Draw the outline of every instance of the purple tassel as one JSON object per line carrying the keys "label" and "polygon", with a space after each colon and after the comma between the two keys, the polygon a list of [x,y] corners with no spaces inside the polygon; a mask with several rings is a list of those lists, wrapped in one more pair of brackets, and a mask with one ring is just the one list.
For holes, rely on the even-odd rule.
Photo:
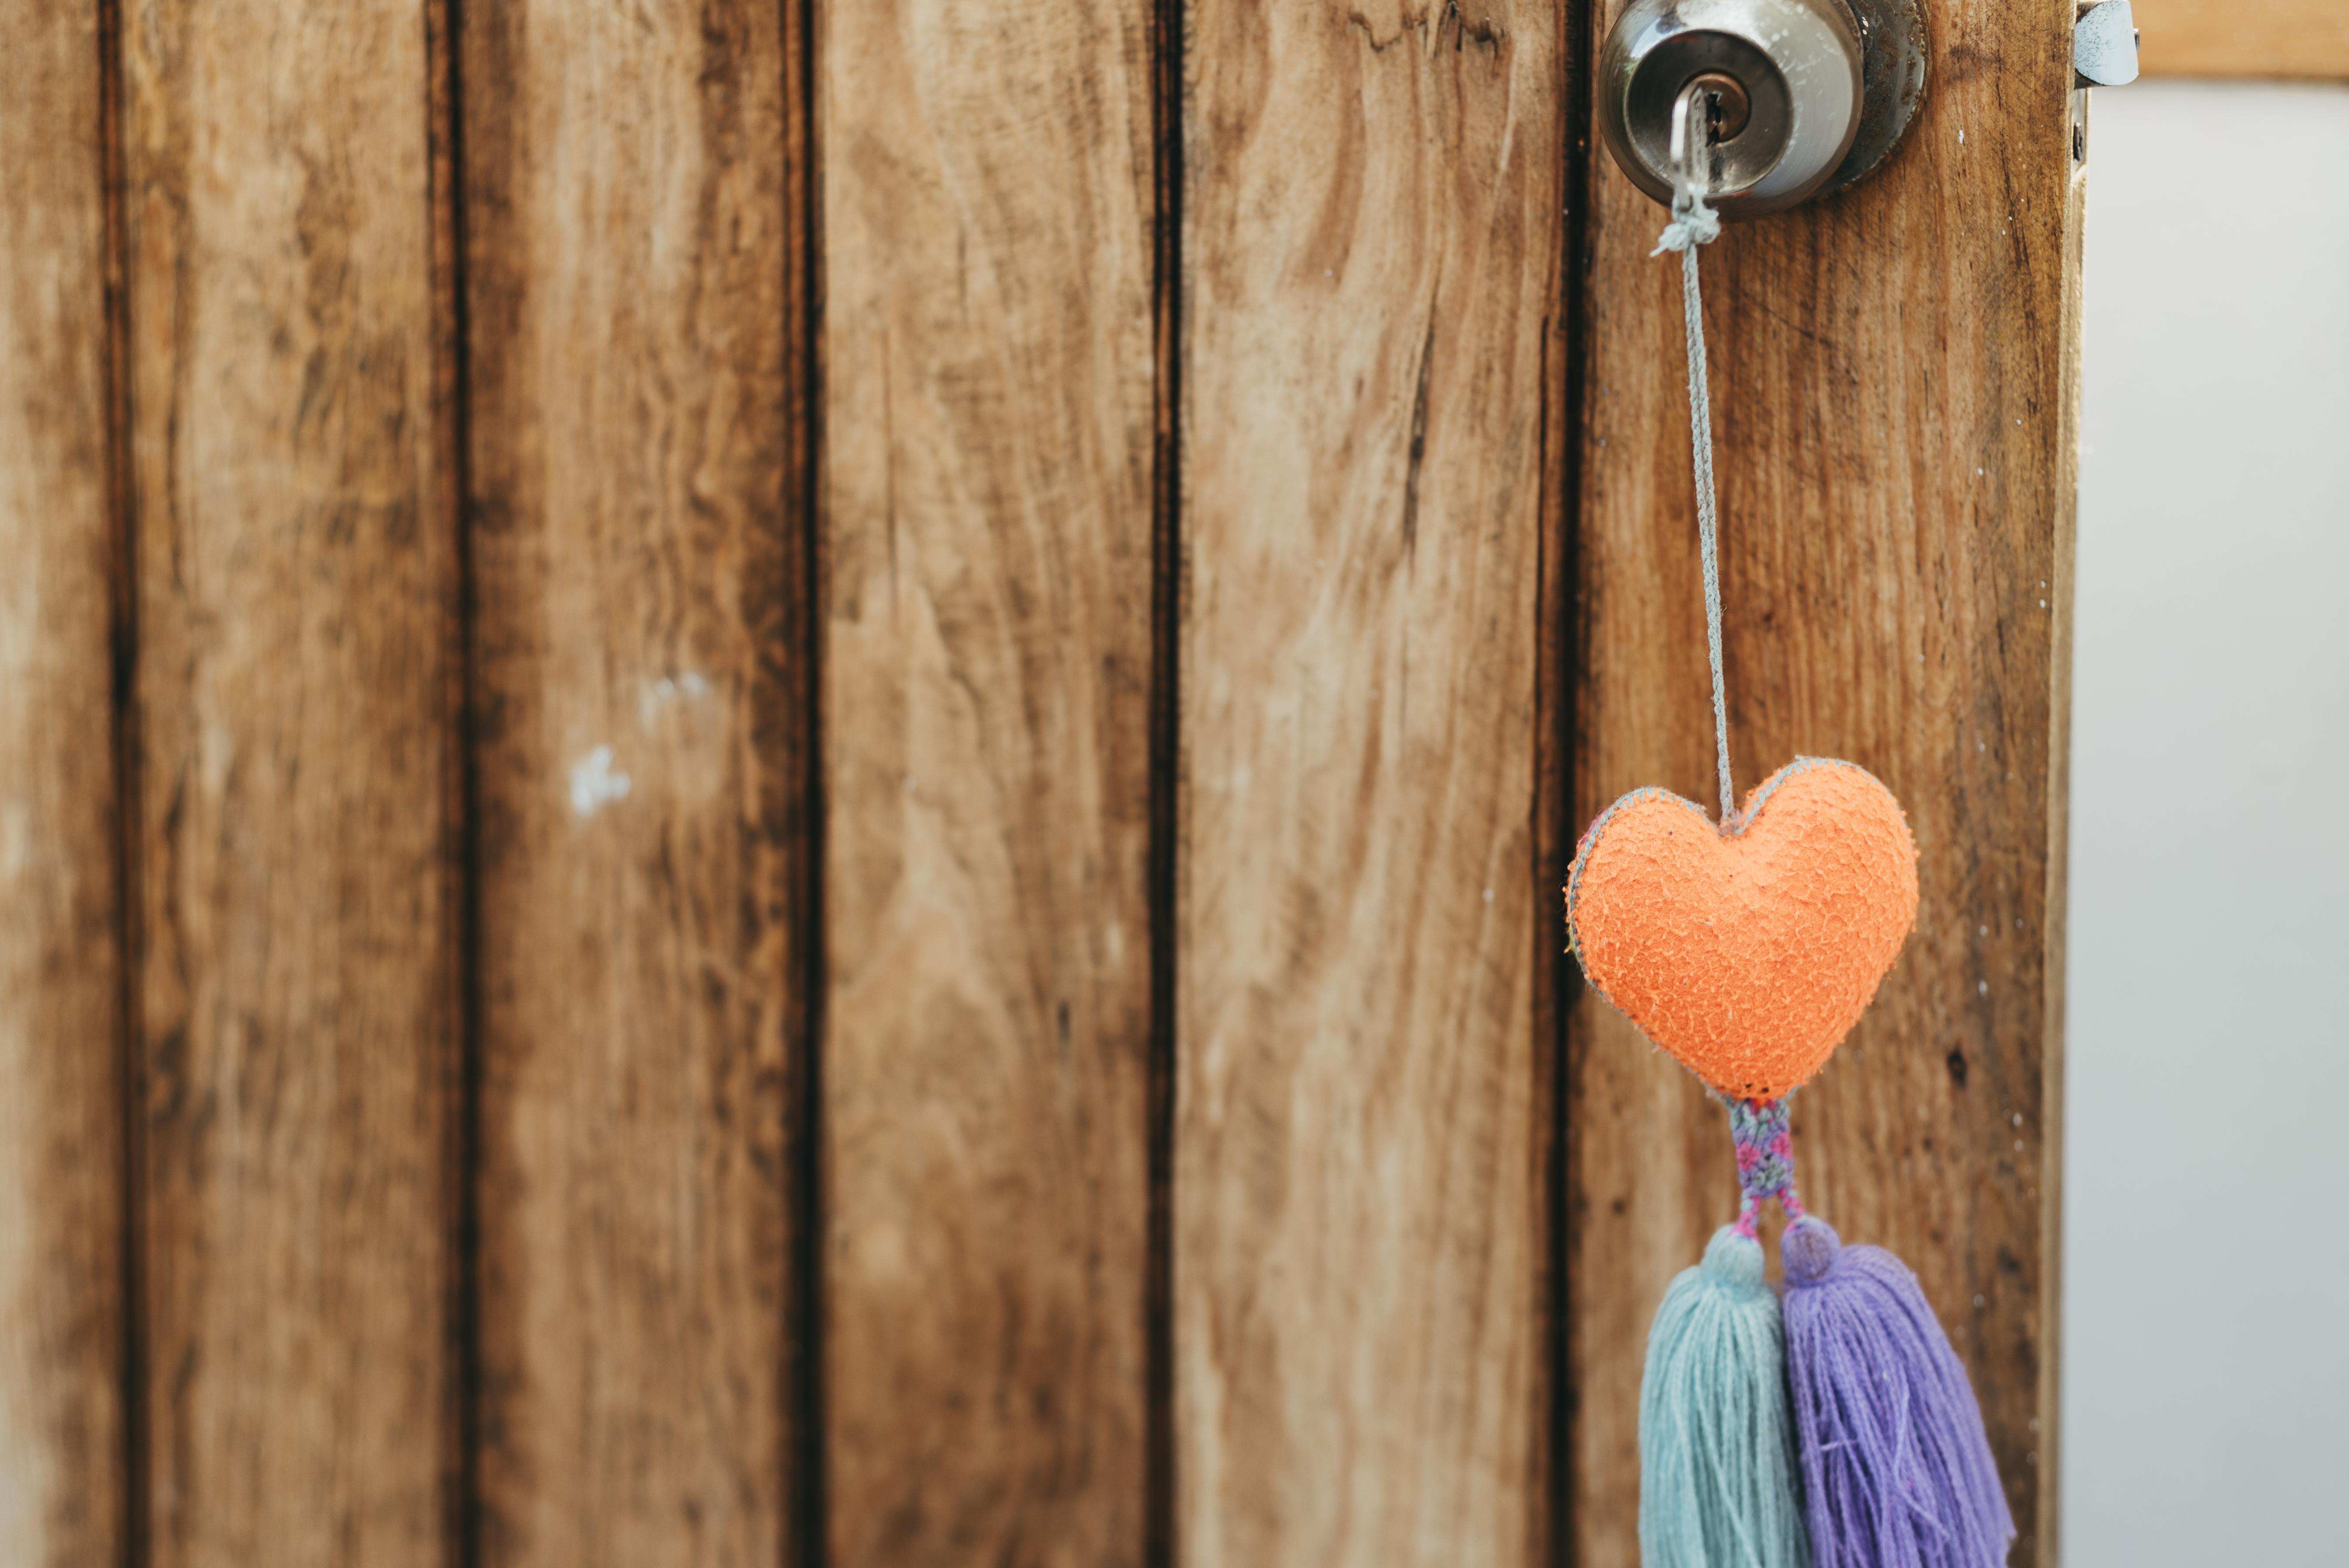
{"label": "purple tassel", "polygon": [[2001,1568],[2015,1533],[1968,1377],[1912,1274],[1894,1254],[1875,1246],[1843,1247],[1833,1229],[1813,1216],[1791,1223],[1781,1243],[1787,1287],[1785,1312],[1790,1380],[1805,1480],[1814,1568]]}

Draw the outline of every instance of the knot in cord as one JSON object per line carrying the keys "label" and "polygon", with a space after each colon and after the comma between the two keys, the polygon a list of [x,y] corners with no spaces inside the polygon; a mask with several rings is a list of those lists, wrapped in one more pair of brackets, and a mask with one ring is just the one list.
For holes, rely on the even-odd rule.
{"label": "knot in cord", "polygon": [[1676,192],[1672,205],[1673,218],[1661,232],[1656,249],[1651,253],[1651,257],[1670,253],[1687,253],[1694,247],[1714,242],[1721,234],[1721,219],[1697,192],[1684,188]]}

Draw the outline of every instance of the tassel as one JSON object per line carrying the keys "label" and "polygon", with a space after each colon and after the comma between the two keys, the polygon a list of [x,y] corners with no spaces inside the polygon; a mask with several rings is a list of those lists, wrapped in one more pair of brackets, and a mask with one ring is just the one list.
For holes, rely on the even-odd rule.
{"label": "tassel", "polygon": [[1873,1246],[1843,1247],[1832,1228],[1812,1216],[1789,1225],[1780,1245],[1786,1277],[1785,1331],[1793,1402],[1799,1432],[1812,1554],[1819,1568],[2001,1568],[2015,1533],[1968,1377],[1913,1274],[1893,1253]]}
{"label": "tassel", "polygon": [[1765,1284],[1760,1242],[1726,1225],[1710,1240],[1702,1264],[1683,1271],[1670,1286],[1650,1333],[1640,1409],[1641,1463],[1640,1535],[1644,1568],[1808,1568],[1784,1366],[1785,1340],[1779,1300]]}

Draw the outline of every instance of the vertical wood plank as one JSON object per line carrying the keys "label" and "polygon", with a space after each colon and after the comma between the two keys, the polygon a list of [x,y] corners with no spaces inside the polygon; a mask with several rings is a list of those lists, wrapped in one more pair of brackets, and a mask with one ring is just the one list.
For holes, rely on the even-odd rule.
{"label": "vertical wood plank", "polygon": [[[1733,227],[1703,255],[1720,479],[1732,741],[1744,789],[1796,754],[1846,757],[1878,773],[1903,801],[1921,851],[1919,930],[1867,1017],[1795,1110],[1805,1198],[1850,1238],[1888,1244],[1916,1269],[1973,1377],[2020,1530],[2019,1562],[2044,1552],[2042,1476],[2054,1458],[2044,1377],[2052,1337],[2056,984],[2068,577],[2077,228],[2069,115],[2068,11],[2018,0],[1969,0],[1934,9],[1930,94],[1906,149],[1867,185],[1795,213]],[[1701,801],[1712,789],[1706,660],[1691,490],[1677,267],[1648,256],[1665,215],[1594,152],[1580,596],[1584,624],[1575,807],[1582,822],[1627,789],[1659,783]],[[1722,1114],[1689,1075],[1588,994],[1571,1019],[1568,1210],[1575,1560],[1599,1568],[1636,1562],[1637,1394],[1647,1325],[1667,1283],[1734,1210],[1737,1190]]]}
{"label": "vertical wood plank", "polygon": [[425,14],[414,0],[309,6],[285,0],[158,1],[126,17],[122,38],[132,452],[138,565],[144,1295],[152,1557],[156,1564],[432,1563],[444,1559],[449,1386],[446,1160],[456,991],[450,696],[454,679],[456,555],[437,439],[434,221]]}
{"label": "vertical wood plank", "polygon": [[483,1564],[775,1564],[791,1551],[792,1116],[805,992],[796,972],[805,919],[806,688],[798,313],[802,310],[790,7],[725,0],[616,8],[545,2],[465,8],[459,47],[465,160],[481,1032],[479,1502]]}
{"label": "vertical wood plank", "polygon": [[909,0],[829,7],[821,91],[825,175],[824,749],[828,981],[824,1049],[829,1523],[837,1568],[936,1563],[1139,1564],[1144,1550],[1150,973],[1149,847],[1154,417],[1152,55],[1143,0]]}
{"label": "vertical wood plank", "polygon": [[119,795],[111,731],[115,558],[109,520],[106,227],[97,5],[0,6],[0,1542],[8,1559],[58,1568],[113,1568],[123,1522],[119,1047],[122,991],[118,873]]}
{"label": "vertical wood plank", "polygon": [[1181,1552],[1194,1565],[1526,1563],[1544,1549],[1547,1057],[1534,1030],[1554,893],[1537,883],[1537,788],[1546,372],[1560,293],[1561,8],[1532,0],[1484,5],[1280,0],[1193,6],[1185,202],[1183,751],[1174,1278]]}

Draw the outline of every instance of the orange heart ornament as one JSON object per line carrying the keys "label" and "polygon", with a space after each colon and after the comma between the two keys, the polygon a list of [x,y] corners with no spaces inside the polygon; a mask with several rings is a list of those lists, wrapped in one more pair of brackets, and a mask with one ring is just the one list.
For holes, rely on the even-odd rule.
{"label": "orange heart ornament", "polygon": [[1725,831],[1693,803],[1656,787],[1632,791],[1603,811],[1581,840],[1567,889],[1568,939],[1590,983],[1648,1037],[1723,1097],[1775,1101],[1812,1078],[1857,1024],[1915,924],[1919,896],[1916,846],[1896,797],[1870,773],[1847,761],[1799,758],[1756,788]]}

